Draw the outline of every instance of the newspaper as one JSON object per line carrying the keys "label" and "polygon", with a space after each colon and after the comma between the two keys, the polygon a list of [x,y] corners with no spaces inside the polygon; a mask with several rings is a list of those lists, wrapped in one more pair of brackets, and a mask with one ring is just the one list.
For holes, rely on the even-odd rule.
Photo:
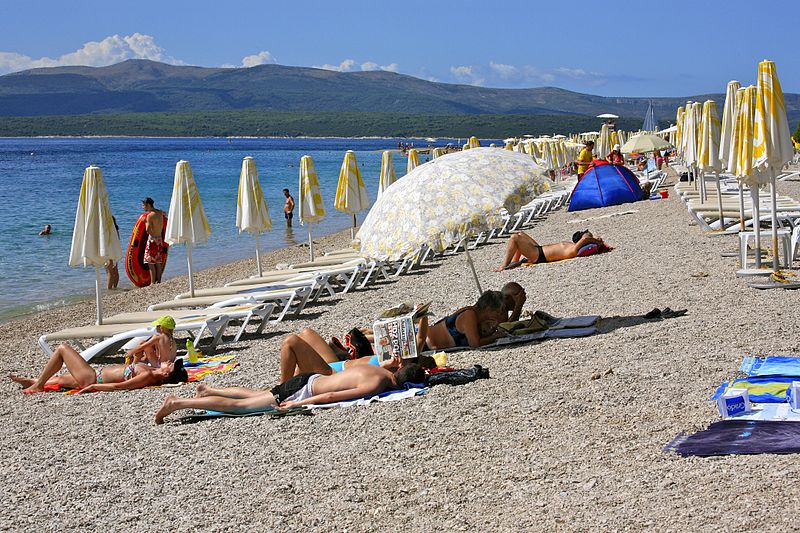
{"label": "newspaper", "polygon": [[396,317],[377,320],[373,326],[375,348],[379,361],[386,361],[396,357],[405,359],[417,357],[416,335],[413,322],[414,312]]}

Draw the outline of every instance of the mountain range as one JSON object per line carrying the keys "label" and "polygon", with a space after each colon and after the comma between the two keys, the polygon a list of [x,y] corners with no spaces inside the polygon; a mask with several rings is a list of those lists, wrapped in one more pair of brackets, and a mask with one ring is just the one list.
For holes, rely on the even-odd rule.
{"label": "mountain range", "polygon": [[[579,93],[553,87],[522,89],[502,89],[433,82],[387,71],[345,72],[270,64],[247,68],[214,68],[172,65],[145,60],[129,60],[106,67],[71,66],[33,69],[0,76],[0,116],[26,116],[163,112],[257,109],[275,111],[395,112],[464,115],[490,114],[595,116],[601,113],[612,113],[625,117],[643,117],[651,101],[657,120],[674,120],[676,108],[688,101],[717,100],[721,112],[724,94],[706,94],[675,97],[605,97]],[[800,94],[785,93],[787,113],[793,126],[800,118]]]}

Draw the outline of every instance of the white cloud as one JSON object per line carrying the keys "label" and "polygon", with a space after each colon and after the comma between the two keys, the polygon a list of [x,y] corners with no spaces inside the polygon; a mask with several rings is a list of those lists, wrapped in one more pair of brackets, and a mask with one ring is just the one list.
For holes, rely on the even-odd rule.
{"label": "white cloud", "polygon": [[453,66],[449,68],[452,75],[459,82],[478,86],[482,86],[485,82],[485,78],[478,73],[479,68],[472,66]]}
{"label": "white cloud", "polygon": [[314,66],[314,68],[318,68],[326,70],[336,71],[341,72],[351,72],[356,62],[352,59],[345,59],[339,65],[323,64],[325,65]]}
{"label": "white cloud", "polygon": [[319,65],[315,65],[314,68],[318,68],[328,70],[340,72],[350,72],[358,70],[365,71],[382,71],[397,72],[398,68],[398,63],[393,63],[386,65],[381,65],[373,61],[366,61],[358,65],[354,59],[345,59],[338,65],[327,64]]}
{"label": "white cloud", "polygon": [[397,72],[398,67],[398,63],[392,63],[388,65],[380,65],[371,61],[367,61],[362,63],[360,67],[362,71],[382,71]]}
{"label": "white cloud", "polygon": [[116,35],[109,36],[100,41],[91,41],[86,43],[79,49],[55,58],[44,57],[36,58],[13,52],[0,52],[0,73],[13,72],[32,68],[74,65],[95,66],[104,66],[120,62],[129,59],[145,59],[174,64],[184,64],[183,62],[167,54],[165,50],[156,44],[154,37],[136,32],[131,35],[122,36]]}
{"label": "white cloud", "polygon": [[505,79],[510,79],[515,78],[519,76],[519,69],[512,65],[497,63],[490,61],[489,66],[492,71],[498,76]]}
{"label": "white cloud", "polygon": [[277,62],[273,55],[268,51],[262,51],[256,54],[245,56],[242,60],[241,66],[247,68],[265,64],[273,64]]}

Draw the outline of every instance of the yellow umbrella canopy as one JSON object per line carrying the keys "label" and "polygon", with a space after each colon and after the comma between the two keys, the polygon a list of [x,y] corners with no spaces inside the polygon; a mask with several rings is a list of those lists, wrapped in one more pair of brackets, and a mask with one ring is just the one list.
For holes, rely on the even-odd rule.
{"label": "yellow umbrella canopy", "polygon": [[[396,181],[395,170],[391,151],[384,151],[382,154],[377,197],[379,199],[386,188]],[[432,152],[434,159],[440,155],[436,152],[440,148],[436,148]]]}
{"label": "yellow umbrella canopy", "polygon": [[683,106],[678,106],[676,114],[676,124],[675,145],[678,150],[682,156],[683,130],[683,124],[685,112]]}
{"label": "yellow umbrella canopy", "polygon": [[766,60],[759,63],[754,122],[753,163],[755,170],[769,177],[771,202],[773,265],[773,271],[779,270],[777,204],[776,174],[795,154],[785,108],[784,98],[774,62]]}
{"label": "yellow umbrella canopy", "polygon": [[351,230],[351,237],[355,238],[355,230],[357,223],[356,218],[356,214],[369,206],[369,199],[360,172],[355,152],[348,150],[345,154],[340,171],[334,203],[334,207],[340,211],[353,216],[353,226]]}
{"label": "yellow umbrella canopy", "polygon": [[[719,212],[719,216],[722,227],[724,227],[724,215],[719,174],[721,167],[721,163],[719,159],[720,124],[717,112],[716,102],[712,100],[708,100],[703,103],[701,124],[700,125],[700,138],[698,148],[699,152],[698,157],[698,168],[703,172],[714,172],[717,190],[717,197]],[[701,202],[706,201],[705,186],[703,186],[701,197]]]}
{"label": "yellow umbrella canopy", "polygon": [[639,134],[631,137],[628,140],[621,148],[622,153],[646,153],[671,148],[670,144],[659,136],[652,134]]}
{"label": "yellow umbrella canopy", "polygon": [[240,175],[237,202],[236,225],[240,233],[244,231],[254,234],[256,243],[256,257],[258,276],[262,275],[259,245],[259,234],[271,230],[272,223],[261,187],[255,162],[252,157],[248,156],[243,159]]}
{"label": "yellow umbrella canopy", "polygon": [[189,276],[189,287],[191,296],[194,296],[194,288],[191,250],[193,244],[206,243],[211,233],[211,228],[205,213],[196,183],[194,179],[191,167],[188,161],[182,160],[177,162],[175,171],[173,189],[165,232],[167,242],[172,245],[182,243],[186,245]]}
{"label": "yellow umbrella canopy", "polygon": [[325,217],[325,209],[313,160],[311,156],[306,155],[301,158],[299,173],[299,184],[298,205],[299,219],[301,224],[307,224],[309,240],[310,259],[314,261],[314,252],[312,234],[312,226],[313,222],[317,222]]}
{"label": "yellow umbrella canopy", "polygon": [[407,173],[409,173],[415,168],[420,165],[419,156],[417,149],[413,148],[408,151],[407,158]]}
{"label": "yellow umbrella canopy", "polygon": [[732,152],[732,142],[737,108],[736,101],[736,94],[740,87],[740,83],[735,80],[731,80],[727,85],[725,102],[724,103],[722,119],[720,125],[720,138],[719,157],[722,167],[730,169],[729,159]]}
{"label": "yellow umbrella canopy", "polygon": [[739,180],[755,189],[760,185],[760,173],[753,171],[753,148],[755,113],[756,97],[756,86],[749,86],[744,89],[737,114],[736,155],[736,164],[735,173]]}
{"label": "yellow umbrella canopy", "polygon": [[504,146],[504,149],[511,151],[515,150],[514,149],[514,143],[512,142],[506,142]]}
{"label": "yellow umbrella canopy", "polygon": [[118,234],[116,230],[101,169],[93,165],[85,169],[77,206],[69,259],[69,266],[93,266],[95,270],[97,315],[97,323],[102,324],[101,286],[99,268],[110,260],[116,262],[123,256]]}
{"label": "yellow umbrella canopy", "polygon": [[468,144],[470,149],[475,148],[481,147],[480,142],[478,138],[472,135],[469,139]]}

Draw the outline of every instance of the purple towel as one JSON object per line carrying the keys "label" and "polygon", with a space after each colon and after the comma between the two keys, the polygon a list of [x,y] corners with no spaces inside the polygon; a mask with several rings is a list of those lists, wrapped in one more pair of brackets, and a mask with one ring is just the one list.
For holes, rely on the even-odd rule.
{"label": "purple towel", "polygon": [[783,421],[725,420],[713,423],[706,429],[690,435],[682,433],[675,437],[665,448],[665,452],[674,452],[682,456],[709,456],[770,453],[777,454],[800,453],[800,423]]}

